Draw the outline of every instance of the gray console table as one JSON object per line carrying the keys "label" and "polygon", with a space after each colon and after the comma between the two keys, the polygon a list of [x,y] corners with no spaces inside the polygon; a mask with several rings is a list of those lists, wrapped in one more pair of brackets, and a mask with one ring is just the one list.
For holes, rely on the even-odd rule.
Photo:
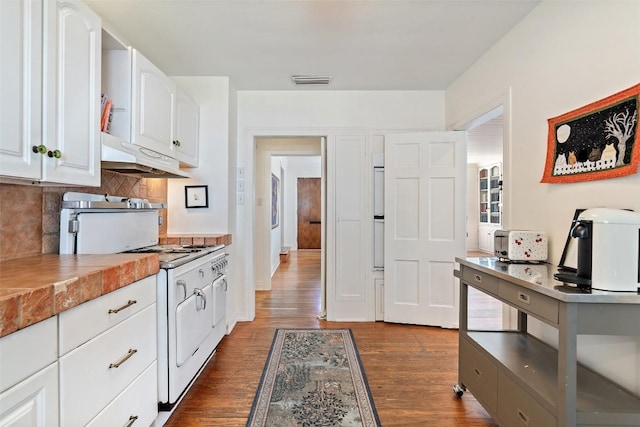
{"label": "gray console table", "polygon": [[[640,398],[577,362],[577,334],[640,336],[640,295],[632,293],[618,293],[595,291],[588,293],[564,285],[553,278],[556,267],[549,264],[513,264],[500,262],[495,258],[455,258],[461,269],[454,273],[460,280],[459,383],[453,387],[459,398],[468,388],[499,425],[508,427],[597,426],[640,426]],[[502,331],[468,330],[468,290],[470,286],[518,309],[518,330]],[[527,332],[527,316],[532,316],[558,330],[558,348],[552,347]]]}

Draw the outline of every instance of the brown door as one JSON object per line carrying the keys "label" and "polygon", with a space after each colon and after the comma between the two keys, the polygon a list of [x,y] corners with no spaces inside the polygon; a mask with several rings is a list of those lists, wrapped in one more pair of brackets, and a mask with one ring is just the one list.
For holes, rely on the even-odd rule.
{"label": "brown door", "polygon": [[298,249],[321,249],[321,178],[298,178],[297,186],[298,204]]}

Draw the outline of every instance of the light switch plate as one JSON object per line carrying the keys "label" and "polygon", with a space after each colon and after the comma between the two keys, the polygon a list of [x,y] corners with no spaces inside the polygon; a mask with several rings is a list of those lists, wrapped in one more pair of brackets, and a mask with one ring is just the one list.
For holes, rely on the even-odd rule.
{"label": "light switch plate", "polygon": [[243,192],[238,192],[237,195],[237,204],[240,205],[244,205],[245,201],[245,196]]}
{"label": "light switch plate", "polygon": [[244,167],[238,167],[237,170],[237,179],[240,180],[244,179],[245,174],[244,173]]}
{"label": "light switch plate", "polygon": [[245,181],[243,180],[238,180],[237,183],[237,191],[240,192],[244,192],[245,190]]}

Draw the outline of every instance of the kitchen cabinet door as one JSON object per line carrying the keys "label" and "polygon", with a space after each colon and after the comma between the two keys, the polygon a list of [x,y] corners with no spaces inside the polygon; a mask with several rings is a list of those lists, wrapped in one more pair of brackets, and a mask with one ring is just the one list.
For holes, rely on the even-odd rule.
{"label": "kitchen cabinet door", "polygon": [[138,145],[173,158],[177,157],[173,145],[176,92],[175,83],[158,68],[135,49],[133,49],[132,62],[132,91],[133,95],[132,112],[132,128],[131,143]]}
{"label": "kitchen cabinet door", "polygon": [[42,154],[33,152],[32,148],[42,144],[42,123],[41,108],[42,86],[41,76],[42,54],[42,0],[1,0],[0,5],[0,17],[2,21],[0,28],[0,55],[2,62],[0,69],[0,141],[0,173],[5,176],[38,180],[41,174]]}
{"label": "kitchen cabinet door", "polygon": [[481,251],[486,252],[493,254],[494,252],[494,236],[495,228],[490,226],[480,226],[478,229],[478,236],[479,248]]}
{"label": "kitchen cabinet door", "polygon": [[176,133],[174,137],[173,144],[175,148],[177,158],[182,165],[194,167],[198,167],[199,141],[199,105],[187,95],[184,91],[177,89],[176,96]]}
{"label": "kitchen cabinet door", "polygon": [[48,182],[63,183],[88,186],[100,186],[100,124],[101,36],[101,18],[79,0],[54,1],[46,1],[44,5],[44,88],[43,92],[44,118],[44,134],[43,143],[47,149],[43,157],[42,180]]}
{"label": "kitchen cabinet door", "polygon": [[8,427],[53,427],[59,425],[58,420],[59,411],[58,406],[58,364],[55,362],[20,383],[0,394],[0,425]]}

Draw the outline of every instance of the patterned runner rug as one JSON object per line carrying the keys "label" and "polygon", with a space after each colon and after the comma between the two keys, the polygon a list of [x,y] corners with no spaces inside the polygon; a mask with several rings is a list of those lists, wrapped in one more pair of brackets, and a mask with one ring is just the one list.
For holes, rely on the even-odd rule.
{"label": "patterned runner rug", "polygon": [[379,427],[380,423],[353,337],[351,329],[277,329],[247,423],[247,427],[318,427],[322,426],[367,427]]}

